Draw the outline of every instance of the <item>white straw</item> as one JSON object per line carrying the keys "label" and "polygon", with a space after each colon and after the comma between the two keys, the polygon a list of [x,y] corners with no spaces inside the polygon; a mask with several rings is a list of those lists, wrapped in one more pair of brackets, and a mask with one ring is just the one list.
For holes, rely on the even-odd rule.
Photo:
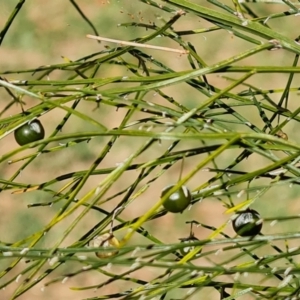
{"label": "white straw", "polygon": [[155,45],[144,44],[133,42],[126,41],[113,39],[102,37],[92,35],[88,34],[86,37],[88,38],[97,40],[110,42],[115,43],[122,45],[133,46],[137,47],[146,48],[164,51],[180,53],[181,54],[187,54],[190,53],[186,50],[175,49],[166,47],[155,46]]}

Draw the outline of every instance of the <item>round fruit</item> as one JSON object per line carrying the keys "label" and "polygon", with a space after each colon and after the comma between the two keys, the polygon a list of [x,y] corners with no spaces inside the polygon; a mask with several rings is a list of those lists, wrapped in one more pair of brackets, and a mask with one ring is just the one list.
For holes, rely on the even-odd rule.
{"label": "round fruit", "polygon": [[[107,233],[99,236],[97,236],[91,241],[90,246],[98,248],[101,247],[106,248],[111,247],[118,248],[120,244],[119,243],[118,239],[111,233]],[[105,252],[96,252],[95,255],[99,258],[108,258],[118,254],[119,251],[116,249],[117,250],[113,250]]]}
{"label": "round fruit", "polygon": [[241,236],[254,236],[260,233],[261,230],[263,225],[261,220],[260,222],[258,221],[262,219],[261,218],[260,215],[257,211],[250,209],[246,209],[248,210],[242,211],[237,213],[237,217],[233,220],[233,228],[236,233]]}
{"label": "round fruit", "polygon": [[[192,234],[190,236],[186,238],[182,238],[180,239],[182,243],[186,243],[186,244],[198,241],[200,240],[198,239]],[[193,246],[188,246],[188,245],[185,247],[180,249],[181,254],[184,256],[190,252],[190,251],[194,250],[195,247]],[[202,250],[200,250],[196,255],[195,257],[198,257],[200,254]]]}
{"label": "round fruit", "polygon": [[39,120],[34,120],[31,122],[27,122],[29,123],[25,124],[14,131],[14,134],[16,142],[21,146],[29,143],[43,139],[45,134],[44,128]]}
{"label": "round fruit", "polygon": [[[186,186],[181,186],[179,189],[172,194],[165,200],[163,204],[164,208],[170,212],[175,213],[183,212],[190,204],[192,199],[192,196],[189,190]],[[169,185],[163,189],[161,193],[161,197],[162,197],[167,194],[167,192],[171,190],[175,185]]]}

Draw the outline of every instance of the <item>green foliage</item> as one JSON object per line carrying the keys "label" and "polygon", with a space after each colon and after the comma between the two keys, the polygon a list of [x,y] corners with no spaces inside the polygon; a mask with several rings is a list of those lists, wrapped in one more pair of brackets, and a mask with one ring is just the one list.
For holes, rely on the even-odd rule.
{"label": "green foliage", "polygon": [[[296,36],[299,4],[284,0],[236,1],[209,0],[205,2],[173,0],[80,1],[44,4],[44,11],[38,4],[21,1],[6,6],[8,13],[0,35],[1,50],[11,53],[1,63],[0,135],[2,140],[0,163],[1,218],[0,251],[0,299],[31,299],[39,287],[39,299],[141,299],[296,299],[300,298],[298,228],[299,150],[298,135],[300,107],[298,103],[300,38]],[[233,230],[232,223],[237,213],[248,209],[258,210],[263,226],[259,235],[239,237]],[[14,139],[14,131],[36,119],[40,120],[45,130],[45,138],[31,140],[19,146]],[[191,205],[180,214],[168,212],[163,204],[184,185],[192,192]],[[123,40],[115,43],[86,39],[87,33]],[[168,185],[173,186],[160,193]]]}

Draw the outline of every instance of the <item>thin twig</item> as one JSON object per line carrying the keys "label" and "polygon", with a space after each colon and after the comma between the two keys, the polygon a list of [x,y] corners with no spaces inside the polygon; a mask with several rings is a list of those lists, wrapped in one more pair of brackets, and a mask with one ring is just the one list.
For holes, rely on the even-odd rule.
{"label": "thin twig", "polygon": [[91,35],[89,34],[85,37],[92,39],[103,41],[109,41],[107,42],[117,43],[121,45],[125,45],[139,47],[147,48],[152,49],[165,51],[174,52],[182,54],[188,54],[189,52],[188,50],[172,49],[174,48],[163,47],[152,45],[126,41],[113,39],[102,37]]}

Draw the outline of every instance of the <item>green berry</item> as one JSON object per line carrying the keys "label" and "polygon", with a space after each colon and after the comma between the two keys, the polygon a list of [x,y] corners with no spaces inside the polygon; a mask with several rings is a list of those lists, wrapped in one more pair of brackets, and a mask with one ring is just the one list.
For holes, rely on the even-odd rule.
{"label": "green berry", "polygon": [[22,146],[23,145],[40,140],[44,138],[45,132],[43,127],[40,121],[38,120],[34,120],[30,122],[29,122],[18,128],[14,131],[14,136],[17,143]]}
{"label": "green berry", "polygon": [[[189,190],[186,186],[181,186],[178,190],[173,193],[164,201],[163,205],[166,210],[173,213],[177,213],[182,212],[190,205],[192,198],[191,192]],[[162,190],[161,197],[162,197],[175,186],[174,184],[166,187]]]}

